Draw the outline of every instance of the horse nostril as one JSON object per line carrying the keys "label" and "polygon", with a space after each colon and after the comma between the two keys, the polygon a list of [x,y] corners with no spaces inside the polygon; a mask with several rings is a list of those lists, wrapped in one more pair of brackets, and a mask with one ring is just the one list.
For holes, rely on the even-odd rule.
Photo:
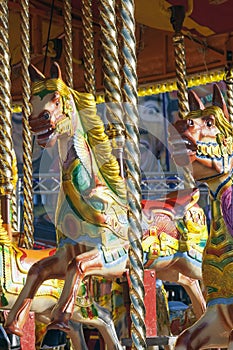
{"label": "horse nostril", "polygon": [[46,119],[44,120],[49,120],[50,119],[50,115],[49,112],[45,112],[43,115],[43,117]]}

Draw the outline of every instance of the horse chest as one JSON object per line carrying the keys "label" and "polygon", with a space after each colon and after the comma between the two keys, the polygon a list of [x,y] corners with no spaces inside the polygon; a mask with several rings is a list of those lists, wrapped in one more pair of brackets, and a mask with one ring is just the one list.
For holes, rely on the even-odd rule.
{"label": "horse chest", "polygon": [[212,217],[212,221],[209,240],[208,239],[203,259],[203,279],[204,283],[207,288],[207,302],[209,302],[220,297],[228,299],[233,297],[233,238],[229,231],[222,212],[222,207],[220,203],[213,203]]}

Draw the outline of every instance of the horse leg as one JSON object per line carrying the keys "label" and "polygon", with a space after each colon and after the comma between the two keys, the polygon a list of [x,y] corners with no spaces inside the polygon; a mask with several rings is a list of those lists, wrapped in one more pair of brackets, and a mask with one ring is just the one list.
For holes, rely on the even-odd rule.
{"label": "horse leg", "polygon": [[191,278],[179,272],[174,266],[171,266],[163,270],[157,272],[157,278],[171,282],[177,283],[181,285],[186,291],[189,296],[192,303],[195,315],[198,320],[200,317],[204,312],[206,308],[206,305],[204,297],[199,284],[199,280]]}
{"label": "horse leg", "polygon": [[125,270],[126,266],[127,259],[127,255],[121,258],[121,260],[109,267],[104,267],[104,259],[102,250],[94,249],[93,250],[79,255],[69,264],[67,272],[64,286],[59,300],[52,313],[52,320],[51,324],[46,328],[51,329],[55,329],[57,328],[66,332],[70,331],[69,330],[68,322],[72,315],[77,293],[80,287],[81,282],[86,276],[95,275],[103,276],[111,278],[118,277],[122,275]]}
{"label": "horse leg", "polygon": [[[72,349],[75,350],[88,350],[85,339],[83,331],[82,322],[83,324],[83,319],[81,315],[81,312],[79,308],[76,308],[74,314],[76,315],[77,313],[77,317],[74,317],[74,319],[70,320],[69,324],[70,328],[69,337],[72,343]],[[52,308],[48,308],[43,314],[36,314],[36,320],[47,325],[51,322],[51,314]],[[88,320],[87,318],[87,323],[89,326]]]}
{"label": "horse leg", "polygon": [[[94,302],[93,301],[93,306],[96,308],[98,316],[90,318],[86,318],[81,315],[79,310],[74,310],[73,317],[72,315],[72,319],[69,323],[69,326],[74,325],[74,321],[75,321],[77,325],[79,321],[83,324],[86,324],[95,328],[99,331],[103,338],[105,343],[107,346],[108,350],[123,350],[123,348],[119,341],[111,315],[110,311]],[[71,335],[70,331],[69,334],[70,338],[72,336]],[[73,339],[71,338],[72,343],[73,345]]]}
{"label": "horse leg", "polygon": [[25,285],[24,286],[15,303],[9,313],[5,324],[5,328],[8,333],[13,333],[19,336],[23,335],[22,329],[25,322],[29,313],[33,299],[38,289],[43,282],[48,279],[57,278],[64,278],[66,271],[66,266],[65,261],[68,265],[68,261],[66,261],[66,255],[65,257],[62,251],[50,257],[42,259],[31,266],[28,273]]}
{"label": "horse leg", "polygon": [[192,304],[194,313],[195,313],[196,319],[198,319],[202,316],[206,309],[206,303],[198,280],[195,280],[188,277],[179,273],[178,283],[183,287],[189,296]]}
{"label": "horse leg", "polygon": [[69,325],[70,329],[69,336],[71,340],[73,350],[88,350],[88,349],[84,335],[83,331],[83,327],[81,323],[70,320]]}
{"label": "horse leg", "polygon": [[229,341],[228,350],[233,350],[233,330],[231,330],[229,337]]}
{"label": "horse leg", "polygon": [[61,295],[57,304],[52,312],[52,322],[48,325],[47,329],[59,329],[63,331],[69,332],[70,330],[68,323],[71,317],[75,303],[77,294],[81,283],[85,276],[85,259],[87,262],[91,260],[93,264],[97,267],[101,268],[102,264],[101,260],[100,253],[96,248],[95,250],[82,254],[73,259],[69,265],[67,270],[65,282]]}
{"label": "horse leg", "polygon": [[231,313],[232,311],[232,305],[214,305],[207,307],[207,308],[203,316],[195,323],[190,327],[183,331],[178,337],[175,346],[175,350],[198,350],[214,348],[227,348],[228,344],[228,338],[232,328],[232,321],[233,321]]}

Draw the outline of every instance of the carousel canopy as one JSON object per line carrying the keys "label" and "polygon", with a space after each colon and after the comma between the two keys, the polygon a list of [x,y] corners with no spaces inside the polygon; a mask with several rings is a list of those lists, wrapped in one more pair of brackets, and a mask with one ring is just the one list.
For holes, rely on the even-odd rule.
{"label": "carousel canopy", "polygon": [[229,0],[197,0],[193,1],[193,5],[188,14],[190,1],[186,0],[153,1],[147,0],[142,1],[136,0],[136,18],[138,22],[150,27],[165,31],[173,31],[172,27],[168,22],[164,14],[163,8],[165,9],[175,5],[177,6],[182,5],[184,6],[188,15],[184,21],[183,28],[184,31],[198,37],[209,37],[218,34],[230,33],[232,30],[232,25],[233,3]]}
{"label": "carousel canopy", "polygon": [[[197,0],[193,1],[187,0],[171,0],[167,1],[159,0],[152,1],[148,0],[135,0],[136,39],[137,49],[137,67],[138,81],[140,86],[176,78],[174,52],[172,38],[174,34],[174,30],[171,24],[167,9],[175,5],[183,5],[186,11],[186,15],[182,29],[185,40],[185,55],[187,71],[187,76],[203,73],[208,73],[214,70],[224,69],[226,62],[230,59],[233,48],[233,42],[232,38],[233,28],[232,16],[233,12],[232,0]],[[46,65],[46,69],[50,69],[50,61],[56,59],[63,67],[64,61],[63,53],[64,47],[64,21],[63,10],[64,2],[59,0],[52,1],[48,0],[30,0],[31,42],[31,62],[42,70],[45,58],[46,47],[48,47]],[[9,0],[9,30],[12,76],[12,95],[14,100],[21,100],[21,78],[20,73],[21,51],[20,0]],[[73,64],[74,84],[75,89],[83,90],[83,42],[81,12],[81,0],[72,0],[72,7]],[[94,40],[95,44],[96,87],[98,92],[102,90],[102,64],[98,1],[93,0]]]}

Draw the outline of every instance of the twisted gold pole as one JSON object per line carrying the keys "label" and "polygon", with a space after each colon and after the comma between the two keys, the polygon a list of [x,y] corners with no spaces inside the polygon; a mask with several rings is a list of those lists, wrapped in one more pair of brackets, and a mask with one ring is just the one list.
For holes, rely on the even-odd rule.
{"label": "twisted gold pole", "polygon": [[83,41],[83,53],[84,75],[84,79],[85,91],[90,93],[96,96],[95,79],[95,71],[94,46],[93,25],[92,4],[92,0],[82,0],[82,19]]}
{"label": "twisted gold pole", "polygon": [[17,161],[15,153],[13,157],[12,171],[13,177],[12,181],[13,187],[12,197],[11,204],[11,223],[13,231],[16,232],[18,231],[18,224],[17,205],[17,188],[18,176]]}
{"label": "twisted gold pole", "polygon": [[124,177],[123,164],[123,149],[125,140],[124,136],[125,128],[123,122],[123,113],[121,91],[121,81],[119,69],[120,65],[118,55],[117,32],[116,26],[115,5],[115,1],[101,0],[100,3],[100,12],[101,22],[100,20],[101,29],[103,53],[102,57],[103,61],[103,82],[105,90],[106,114],[109,123],[107,132],[112,142],[113,152],[117,158],[120,165],[121,172],[121,176]]}
{"label": "twisted gold pole", "polygon": [[176,72],[177,80],[177,86],[178,90],[177,93],[179,109],[179,116],[182,120],[189,111],[188,98],[188,87],[186,77],[186,67],[185,52],[184,37],[181,32],[182,27],[185,16],[185,10],[183,6],[173,6],[170,8],[171,12],[171,16],[170,20],[173,26],[175,32],[173,36],[173,42],[175,57]]}
{"label": "twisted gold pole", "polygon": [[0,162],[0,192],[1,210],[1,214],[3,221],[3,226],[6,228],[11,240],[10,206],[10,202],[13,191],[12,174],[13,154],[13,147],[11,133],[12,128],[11,121],[11,97],[10,64],[9,43],[8,2],[6,1],[1,1],[0,4],[0,54],[1,58],[0,63],[0,155],[1,153]]}
{"label": "twisted gold pole", "polygon": [[[182,6],[173,6],[170,8],[171,12],[171,16],[170,20],[173,26],[175,32],[173,38],[173,43],[175,56],[175,60],[177,81],[177,89],[178,87],[177,93],[178,103],[179,109],[178,114],[181,119],[184,119],[185,115],[189,112],[188,95],[188,89],[186,67],[185,52],[184,37],[181,33],[183,23],[185,16],[185,8]],[[183,168],[184,174],[184,184],[186,188],[195,187],[195,182],[192,175],[190,170],[187,166]]]}
{"label": "twisted gold pole", "polygon": [[189,111],[188,100],[187,86],[186,73],[185,49],[184,46],[184,36],[180,33],[176,33],[173,37],[173,41],[175,56],[176,71],[177,79],[177,89],[178,87],[177,93],[179,109],[179,117],[184,120],[184,117],[187,113]]}
{"label": "twisted gold pole", "polygon": [[226,84],[227,90],[227,95],[228,111],[230,116],[230,120],[233,125],[233,67],[232,62],[229,62],[226,67],[225,75],[224,80]]}
{"label": "twisted gold pole", "polygon": [[142,231],[141,222],[142,218],[141,207],[141,182],[140,161],[139,138],[139,129],[138,131],[139,117],[137,107],[138,106],[137,87],[136,60],[136,46],[134,12],[134,0],[118,0],[118,6],[120,15],[118,21],[120,28],[119,33],[120,49],[122,65],[122,75],[123,79],[122,84],[122,91],[125,110],[126,142],[125,153],[126,157],[126,172],[127,194],[128,202],[130,210],[128,211],[129,229],[128,234],[130,245],[129,254],[130,266],[129,270],[130,274],[130,293],[131,305],[130,310],[132,323],[131,324],[131,335],[133,343],[133,349],[146,349],[145,307],[144,302],[144,283],[143,279],[144,275],[142,240]]}
{"label": "twisted gold pole", "polygon": [[73,75],[72,54],[72,19],[71,4],[71,0],[65,0],[64,3],[64,33],[65,31],[64,44],[65,64],[65,80],[68,85],[72,88],[73,88]]}
{"label": "twisted gold pole", "polygon": [[24,244],[26,248],[32,248],[34,241],[33,235],[34,231],[33,222],[33,200],[32,167],[32,137],[29,125],[28,119],[31,111],[30,108],[30,97],[31,93],[30,84],[30,79],[28,69],[30,62],[30,25],[29,4],[29,0],[21,0],[21,48],[22,58],[21,62],[22,88],[22,94],[23,104],[22,108],[23,116],[23,183],[24,205],[23,215],[24,221]]}

